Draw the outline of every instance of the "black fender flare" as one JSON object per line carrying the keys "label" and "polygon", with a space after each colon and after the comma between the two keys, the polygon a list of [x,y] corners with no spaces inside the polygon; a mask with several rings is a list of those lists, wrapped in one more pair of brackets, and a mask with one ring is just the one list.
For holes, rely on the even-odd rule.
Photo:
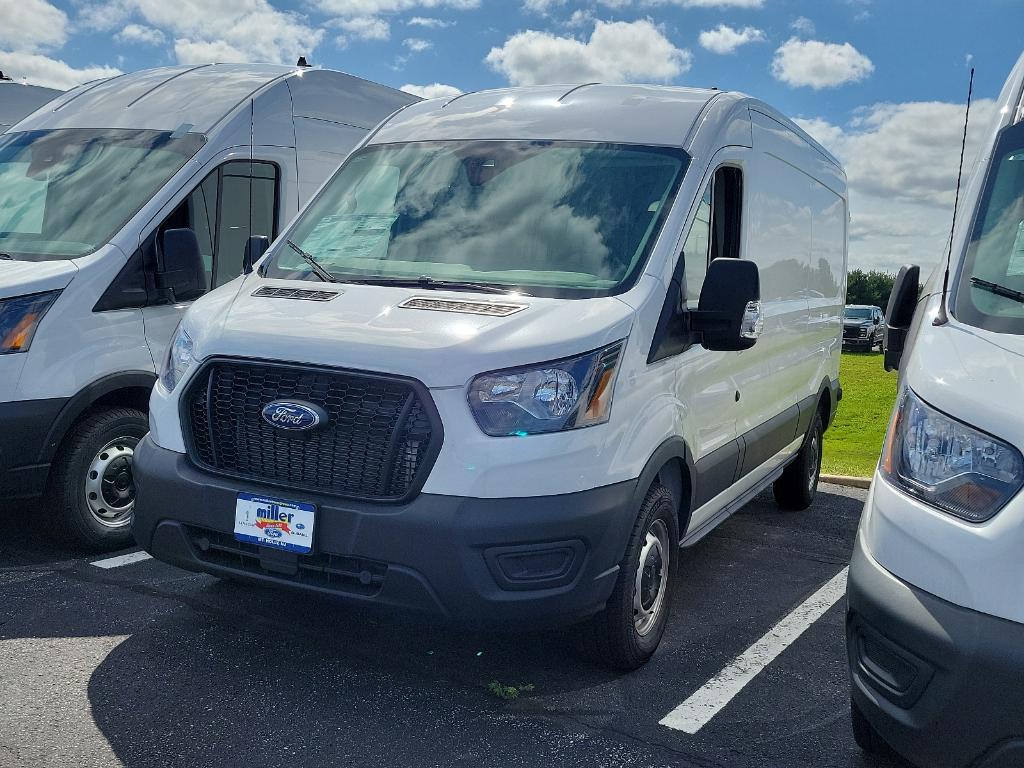
{"label": "black fender flare", "polygon": [[649,489],[654,482],[662,468],[671,460],[678,460],[683,463],[688,477],[682,477],[683,499],[677,499],[679,506],[679,532],[680,540],[684,537],[693,509],[694,487],[694,464],[691,452],[683,438],[678,436],[672,436],[659,445],[648,460],[637,479],[630,505],[630,519],[635,521]]}
{"label": "black fender flare", "polygon": [[69,399],[59,413],[47,435],[39,457],[39,463],[48,463],[52,462],[59,447],[74,423],[99,400],[105,396],[122,389],[151,389],[157,380],[156,374],[150,371],[137,370],[120,372],[102,377],[90,383]]}

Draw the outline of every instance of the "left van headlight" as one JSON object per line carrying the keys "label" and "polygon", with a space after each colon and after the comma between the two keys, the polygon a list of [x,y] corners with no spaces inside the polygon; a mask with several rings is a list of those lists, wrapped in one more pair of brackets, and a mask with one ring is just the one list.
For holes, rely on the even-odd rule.
{"label": "left van headlight", "polygon": [[160,376],[160,381],[165,390],[170,393],[182,379],[190,366],[195,362],[193,341],[180,322],[176,329],[168,350]]}
{"label": "left van headlight", "polygon": [[584,355],[540,364],[486,373],[475,377],[470,386],[469,403],[479,425],[486,434],[493,436],[526,435],[561,431],[604,423],[609,419],[613,390],[624,343],[620,341]]}
{"label": "left van headlight", "polygon": [[984,522],[992,518],[1024,485],[1024,458],[1017,448],[934,409],[908,388],[903,395],[890,423],[879,466],[881,473],[898,488],[945,512],[972,523]]}
{"label": "left van headlight", "polygon": [[4,299],[0,299],[0,354],[23,352],[28,351],[40,322],[61,292],[59,290]]}

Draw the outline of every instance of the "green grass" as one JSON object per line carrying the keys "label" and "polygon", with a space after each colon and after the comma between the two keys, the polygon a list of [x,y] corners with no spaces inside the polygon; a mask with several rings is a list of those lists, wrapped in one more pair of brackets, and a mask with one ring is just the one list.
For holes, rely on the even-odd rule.
{"label": "green grass", "polygon": [[882,361],[882,353],[844,353],[841,358],[840,379],[843,390],[843,399],[839,405],[833,424],[825,434],[822,473],[868,477],[872,475],[880,453],[887,425],[895,399],[897,386],[897,374],[885,372]]}

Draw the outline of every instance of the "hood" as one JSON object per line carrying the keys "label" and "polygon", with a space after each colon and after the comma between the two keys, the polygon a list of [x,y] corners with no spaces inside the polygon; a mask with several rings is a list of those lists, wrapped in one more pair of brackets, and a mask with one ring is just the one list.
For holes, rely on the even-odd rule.
{"label": "hood", "polygon": [[0,259],[0,299],[22,295],[62,289],[68,285],[79,270],[71,260],[59,260],[35,262]]}
{"label": "hood", "polygon": [[998,334],[953,323],[937,327],[931,326],[926,318],[910,352],[905,381],[925,401],[955,418],[1020,447],[1024,447],[1024,410],[1016,406],[1024,389],[1024,335]]}
{"label": "hood", "polygon": [[[410,376],[430,387],[463,387],[478,373],[575,355],[627,337],[633,318],[633,309],[615,297],[575,300],[511,296],[364,285],[326,285],[310,282],[259,279],[254,275],[242,282],[225,312],[225,287],[196,302],[185,321],[200,358],[218,355],[290,361]],[[399,307],[411,298],[523,305],[522,309],[503,317],[452,311]],[[263,287],[339,291],[337,296],[327,301],[264,297],[253,294]]]}
{"label": "hood", "polygon": [[842,323],[846,326],[868,326],[873,324],[871,319],[844,318]]}

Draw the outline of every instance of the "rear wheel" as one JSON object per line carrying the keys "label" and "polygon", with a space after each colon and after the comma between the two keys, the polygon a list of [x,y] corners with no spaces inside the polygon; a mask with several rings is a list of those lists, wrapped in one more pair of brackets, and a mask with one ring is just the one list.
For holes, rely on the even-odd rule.
{"label": "rear wheel", "polygon": [[820,410],[814,415],[797,458],[790,463],[772,487],[776,501],[781,508],[796,511],[806,509],[814,500],[820,474],[823,434],[823,425]]}
{"label": "rear wheel", "polygon": [[147,416],[142,412],[131,408],[111,408],[93,413],[76,425],[66,439],[56,458],[44,502],[51,532],[64,541],[93,550],[105,550],[125,547],[133,543],[131,528],[135,499],[135,486],[132,471],[134,450],[148,430]]}
{"label": "rear wheel", "polygon": [[579,627],[581,644],[597,662],[618,670],[631,671],[646,663],[658,647],[665,630],[673,591],[673,577],[677,569],[678,533],[676,506],[670,491],[656,483],[648,492],[639,512],[623,559],[620,563],[617,582],[604,610]]}

